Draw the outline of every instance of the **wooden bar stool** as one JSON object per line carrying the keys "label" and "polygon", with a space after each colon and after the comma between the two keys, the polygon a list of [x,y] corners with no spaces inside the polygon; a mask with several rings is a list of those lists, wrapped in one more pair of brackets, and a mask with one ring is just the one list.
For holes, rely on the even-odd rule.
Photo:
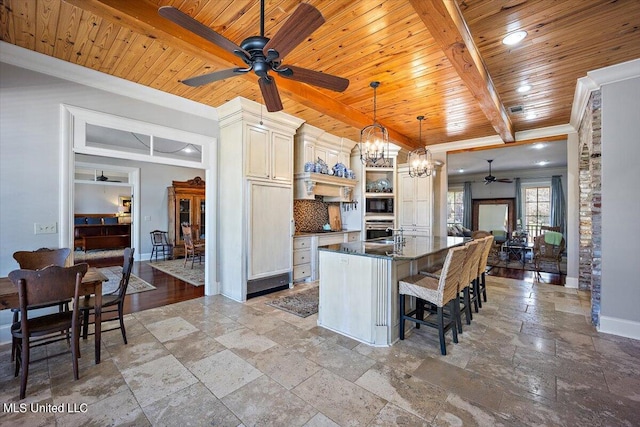
{"label": "wooden bar stool", "polygon": [[[439,279],[429,276],[419,274],[408,277],[399,281],[400,319],[400,339],[404,341],[405,331],[404,321],[407,320],[415,323],[417,329],[421,324],[438,329],[441,354],[446,355],[445,333],[451,328],[454,343],[458,342],[457,334],[455,305],[458,304],[458,286],[468,248],[463,246],[450,249],[446,257],[442,271]],[[429,318],[424,319],[424,307],[428,303],[435,307],[436,317],[435,322]],[[412,296],[416,298],[416,309],[406,314],[405,304],[405,296]],[[446,305],[450,306],[447,316],[444,310]]]}

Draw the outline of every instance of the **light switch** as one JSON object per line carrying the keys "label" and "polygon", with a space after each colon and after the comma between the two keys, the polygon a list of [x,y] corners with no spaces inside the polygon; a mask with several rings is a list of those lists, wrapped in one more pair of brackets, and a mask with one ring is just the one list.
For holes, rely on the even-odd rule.
{"label": "light switch", "polygon": [[34,234],[56,234],[57,232],[57,224],[58,223],[55,222],[51,223],[34,223]]}

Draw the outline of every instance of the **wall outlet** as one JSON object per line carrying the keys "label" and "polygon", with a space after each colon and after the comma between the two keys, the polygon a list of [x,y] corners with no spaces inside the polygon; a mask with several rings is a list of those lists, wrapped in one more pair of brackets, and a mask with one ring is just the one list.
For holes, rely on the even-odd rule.
{"label": "wall outlet", "polygon": [[34,223],[34,234],[56,234],[57,232],[57,223],[53,222],[54,223]]}

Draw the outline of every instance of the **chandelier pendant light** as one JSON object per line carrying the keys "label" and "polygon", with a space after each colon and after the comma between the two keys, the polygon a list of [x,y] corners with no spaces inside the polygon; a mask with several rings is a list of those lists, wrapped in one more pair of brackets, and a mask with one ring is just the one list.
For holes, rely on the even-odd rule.
{"label": "chandelier pendant light", "polygon": [[[420,148],[411,151],[408,156],[409,172],[410,177],[418,178],[431,176],[433,172],[435,176],[435,170],[431,153],[426,147]],[[421,143],[422,137],[421,138],[422,122],[424,120],[424,116],[418,116],[417,118],[420,123],[420,133],[419,140]]]}
{"label": "chandelier pendant light", "polygon": [[387,129],[376,121],[376,90],[381,83],[374,81],[369,84],[374,90],[374,99],[373,124],[367,126],[361,130],[360,141],[358,145],[360,153],[360,159],[362,163],[367,166],[389,166],[389,138]]}

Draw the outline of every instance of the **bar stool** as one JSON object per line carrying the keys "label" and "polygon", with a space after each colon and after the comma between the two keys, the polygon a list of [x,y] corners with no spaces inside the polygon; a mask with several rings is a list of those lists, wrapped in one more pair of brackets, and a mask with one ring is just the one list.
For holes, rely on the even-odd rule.
{"label": "bar stool", "polygon": [[[482,294],[482,299],[487,303],[486,286],[486,282],[485,277],[488,259],[490,253],[493,246],[494,237],[491,235],[486,237],[485,238],[485,244],[484,249],[482,253],[478,267],[477,284],[478,282],[478,295]],[[478,302],[481,308],[482,301],[478,297]]]}
{"label": "bar stool", "polygon": [[[400,339],[404,341],[405,333],[405,320],[414,322],[417,330],[421,324],[438,329],[441,354],[446,355],[445,333],[451,328],[454,343],[458,343],[456,313],[455,307],[458,303],[458,285],[464,265],[464,260],[466,256],[467,246],[451,248],[447,254],[442,271],[439,279],[429,276],[419,274],[408,277],[399,281],[400,319]],[[424,307],[428,303],[435,307],[436,321],[424,319]],[[405,296],[412,296],[416,298],[416,308],[410,312],[406,314],[405,303]],[[444,306],[449,305],[448,316],[445,316]]]}

